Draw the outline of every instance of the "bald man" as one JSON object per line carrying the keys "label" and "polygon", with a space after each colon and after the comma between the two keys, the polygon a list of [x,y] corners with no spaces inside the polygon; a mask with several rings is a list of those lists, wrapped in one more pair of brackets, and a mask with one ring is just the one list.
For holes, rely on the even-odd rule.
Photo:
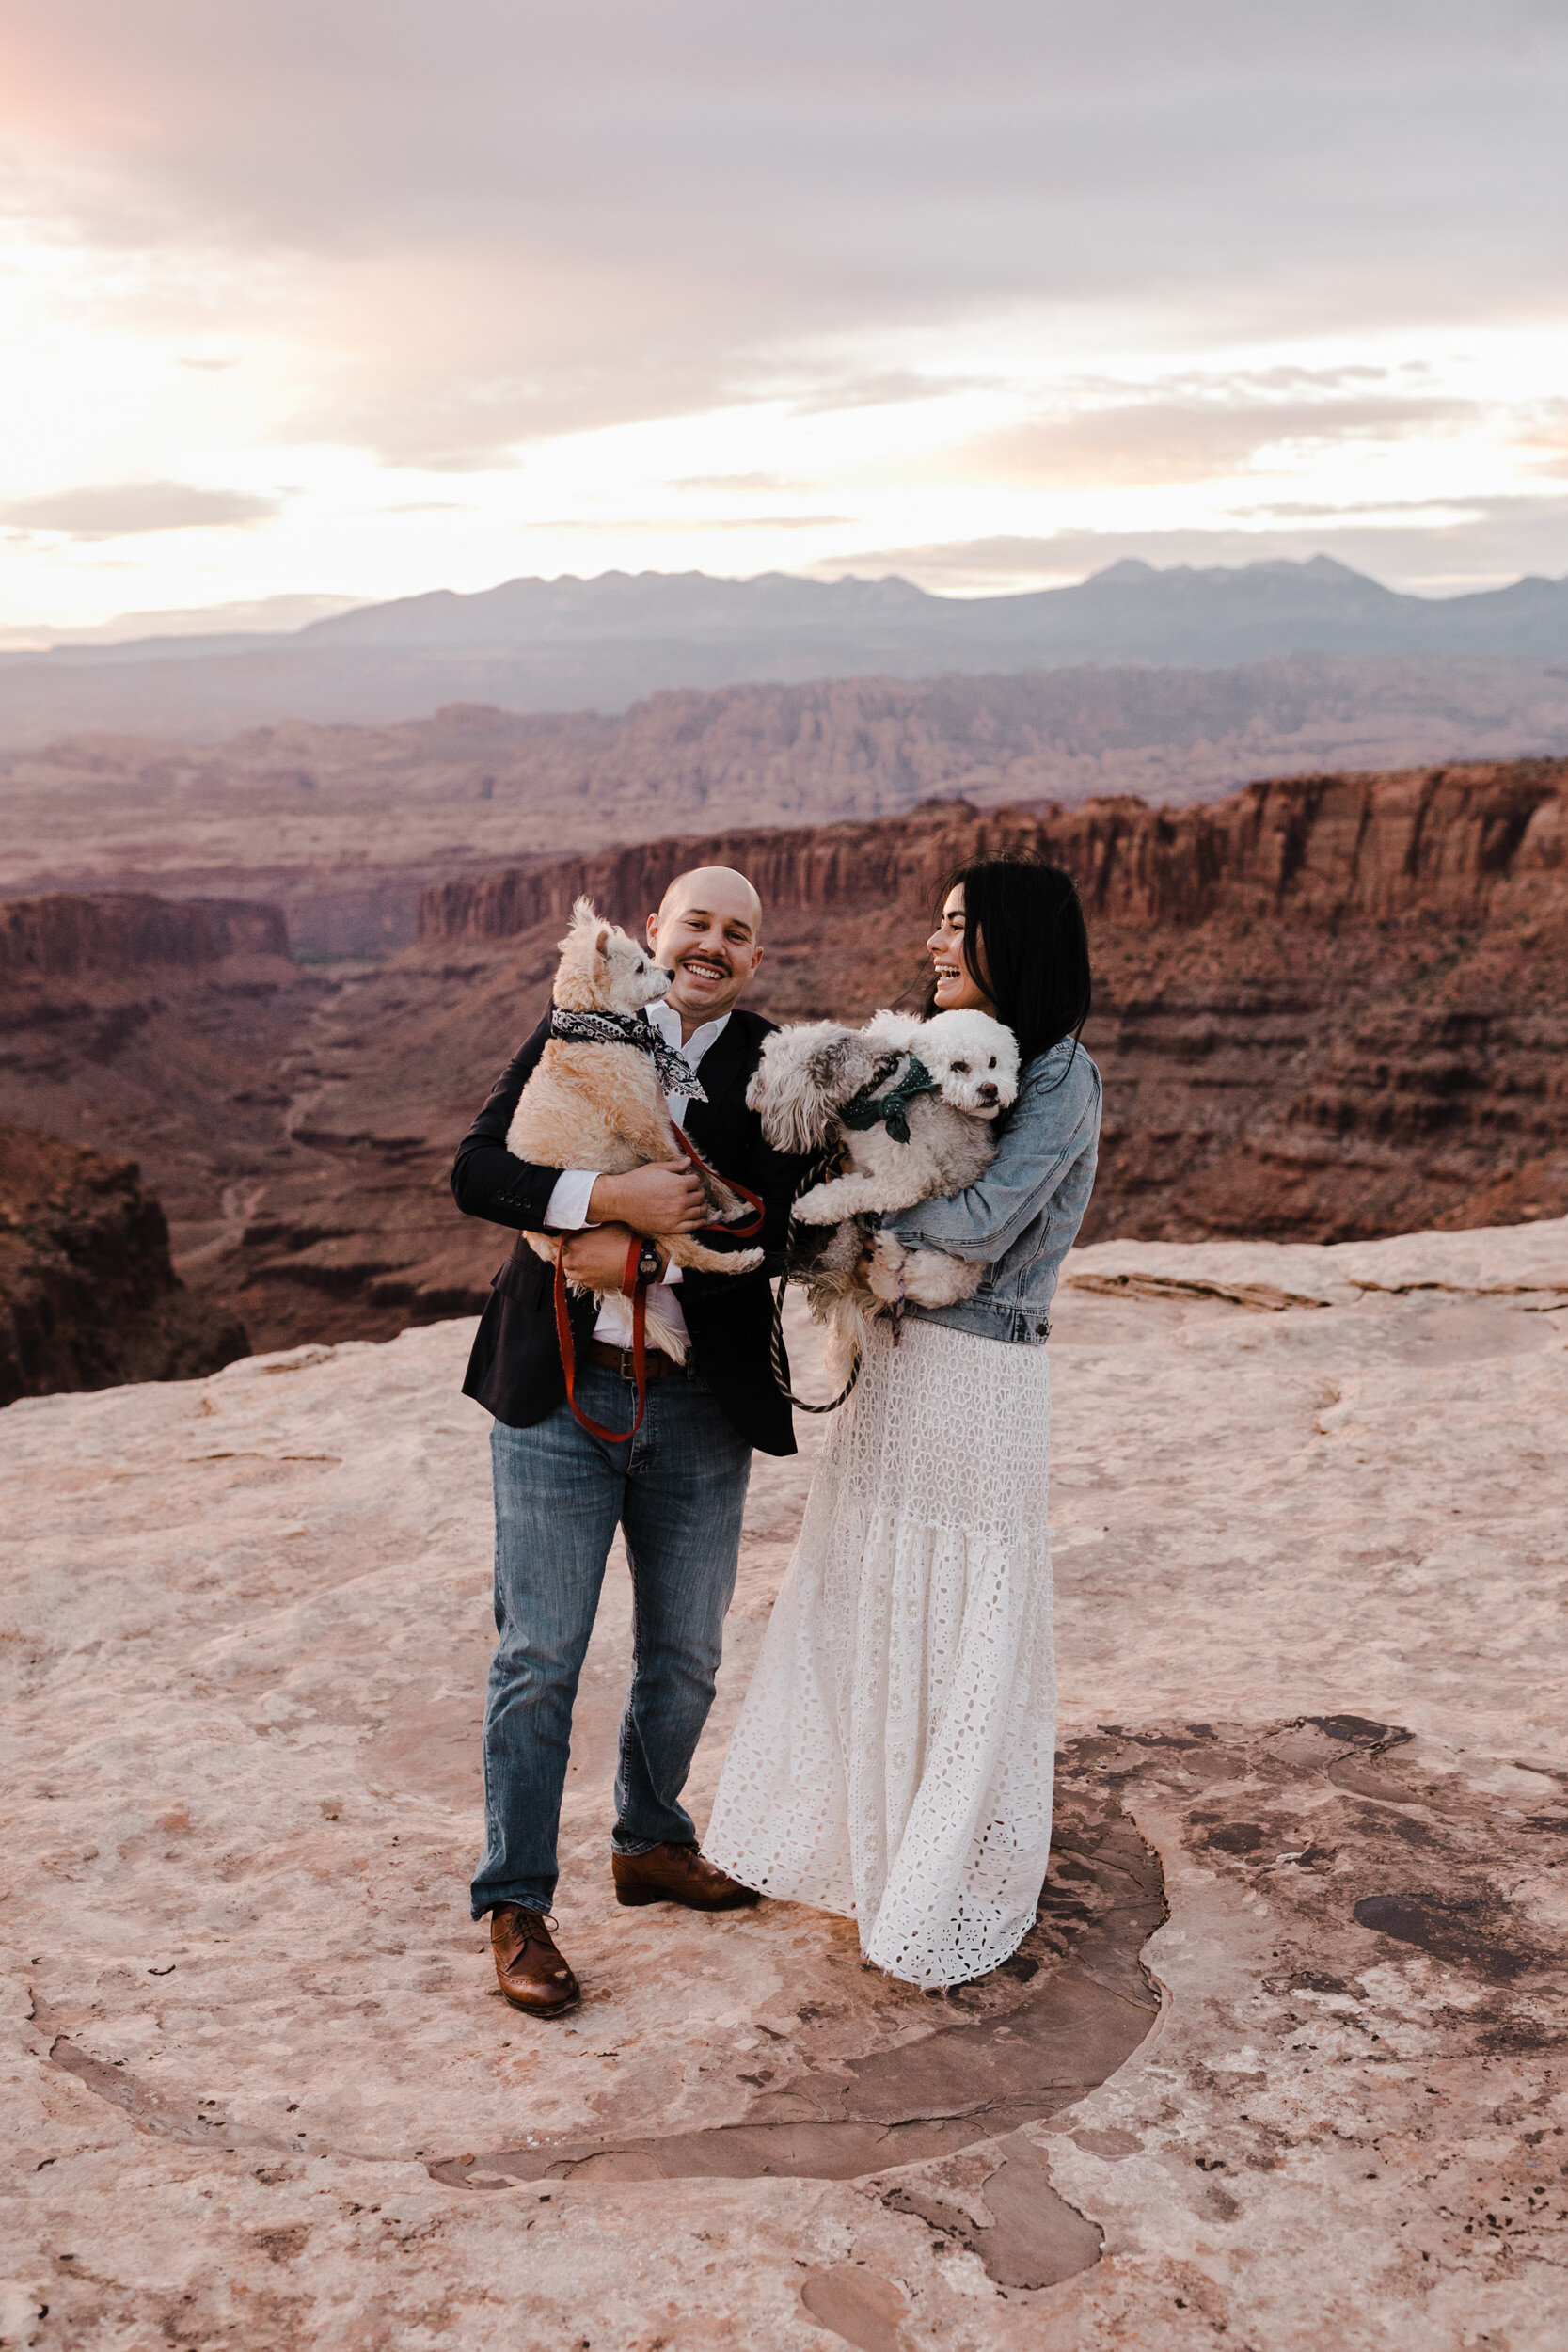
{"label": "bald man", "polygon": [[[665,1266],[659,1243],[705,1222],[702,1190],[684,1159],[617,1177],[526,1164],[504,1148],[514,1110],[548,1035],[547,1014],[500,1078],[456,1154],[451,1189],[463,1212],[520,1230],[565,1234],[567,1270],[604,1296],[574,1295],[571,1311],[578,1404],[603,1429],[628,1429],[635,1415],[630,1304],[619,1288],[633,1236],[647,1236],[661,1258],[659,1301],[689,1336],[686,1368],[649,1349],[646,1415],[635,1438],[596,1439],[576,1420],[565,1396],[549,1269],[520,1239],[497,1278],[475,1341],[464,1391],[491,1411],[496,1521],[495,1606],[499,1641],[490,1670],[483,1734],[486,1849],[470,1890],[474,1917],[489,1913],[498,1982],[512,2006],[544,2019],[566,2014],[581,1996],[546,1918],[557,1884],[557,1837],[575,1695],[615,1529],[623,1528],[634,1591],[634,1666],[621,1724],[610,1864],[619,1902],[729,1910],[756,1899],[703,1857],[681,1795],[713,1697],[753,1447],[777,1455],[796,1451],[789,1408],[771,1374],[769,1272],[777,1268],[801,1161],[768,1148],[744,1095],[771,1024],[736,1005],[761,961],[761,904],[748,878],[729,867],[704,867],[676,877],[646,928],[650,952],[674,977],[649,1019],[683,1058],[705,1100],[672,1090],[670,1109],[713,1166],[763,1198],[765,1267],[736,1278]],[[749,1246],[707,1234],[719,1249]]]}

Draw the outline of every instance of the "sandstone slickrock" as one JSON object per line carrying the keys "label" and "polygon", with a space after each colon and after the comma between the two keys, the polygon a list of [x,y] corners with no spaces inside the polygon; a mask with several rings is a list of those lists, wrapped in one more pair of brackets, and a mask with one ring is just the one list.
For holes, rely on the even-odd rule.
{"label": "sandstone slickrock", "polygon": [[184,1380],[217,1369],[248,1352],[247,1334],[234,1317],[188,1293],[174,1275],[162,1206],[141,1184],[136,1167],[24,1128],[0,1123],[0,1407],[20,1397],[59,1391],[102,1390],[131,1380]]}
{"label": "sandstone slickrock", "polygon": [[[935,2001],[859,1968],[848,1925],[780,1904],[718,1918],[615,1909],[604,1848],[630,1617],[624,1566],[613,1566],[585,1678],[565,1818],[562,1935],[588,1994],[578,2016],[546,2032],[503,2010],[464,1899],[480,1811],[475,1740],[488,1639],[484,1421],[455,1394],[468,1324],[245,1361],[203,1382],[23,1402],[0,1417],[11,1750],[5,1851],[7,2260],[0,2335],[19,2344],[502,2344],[636,2352],[693,2344],[1188,2351],[1224,2338],[1271,2352],[1555,2345],[1568,2196],[1568,2106],[1560,2044],[1568,1758],[1563,1756],[1568,1221],[1336,1248],[1104,1245],[1069,1258],[1053,1336],[1053,1502],[1063,1720],[1060,1832],[1041,1918],[1012,1973]],[[720,1700],[693,1781],[699,1821],[790,1545],[820,1430],[798,1462],[758,1464]]]}

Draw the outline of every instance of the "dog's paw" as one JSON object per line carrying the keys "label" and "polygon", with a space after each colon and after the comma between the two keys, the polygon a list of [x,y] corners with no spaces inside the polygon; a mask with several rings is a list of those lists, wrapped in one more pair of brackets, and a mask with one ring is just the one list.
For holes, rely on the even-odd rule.
{"label": "dog's paw", "polygon": [[889,1255],[879,1241],[865,1280],[874,1297],[885,1304],[893,1304],[908,1295],[904,1283],[904,1256],[895,1244],[893,1255]]}
{"label": "dog's paw", "polygon": [[830,1187],[826,1184],[816,1186],[800,1198],[794,1205],[793,1215],[797,1222],[814,1225],[831,1225],[840,1222],[838,1214],[830,1197]]}

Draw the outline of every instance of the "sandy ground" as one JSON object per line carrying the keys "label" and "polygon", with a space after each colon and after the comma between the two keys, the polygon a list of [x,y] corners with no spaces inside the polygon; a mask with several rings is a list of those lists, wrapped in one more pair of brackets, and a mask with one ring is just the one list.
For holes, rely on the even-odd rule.
{"label": "sandy ground", "polygon": [[[1556,1223],[1342,1247],[1103,1245],[1070,1260],[1052,1344],[1063,1830],[1040,1923],[1013,1974],[941,2000],[863,1970],[848,1924],[782,1905],[716,1919],[614,1907],[606,1855],[613,1736],[629,1651],[626,1569],[613,1563],[585,1680],[563,1826],[560,1931],[588,1994],[573,2021],[544,2030],[502,2006],[465,1896],[478,1838],[477,1729],[489,1642],[486,1421],[456,1392],[470,1324],[241,1362],[207,1381],[23,1402],[0,1416],[8,1743],[4,1849],[4,2344],[189,2345],[863,2346],[1382,2346],[1527,2352],[1560,2343],[1568,2146],[1552,2005],[1562,1997],[1564,1406],[1568,1402],[1568,1225]],[[699,1822],[797,1525],[820,1423],[797,1461],[758,1461],[722,1685],[692,1784]]]}

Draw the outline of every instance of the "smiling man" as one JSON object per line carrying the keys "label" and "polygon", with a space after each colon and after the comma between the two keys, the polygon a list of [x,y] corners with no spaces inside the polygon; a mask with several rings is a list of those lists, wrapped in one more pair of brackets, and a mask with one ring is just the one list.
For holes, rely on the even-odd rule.
{"label": "smiling man", "polygon": [[[634,1667],[621,1724],[610,1863],[619,1902],[727,1910],[756,1898],[703,1858],[680,1796],[713,1696],[753,1446],[777,1455],[796,1450],[789,1409],[771,1375],[769,1272],[778,1264],[801,1162],[768,1148],[744,1094],[772,1024],[736,1006],[761,960],[761,902],[747,877],[722,866],[679,875],[646,925],[649,950],[674,977],[649,1017],[691,1073],[691,1091],[671,1090],[669,1108],[713,1166],[763,1198],[765,1266],[736,1278],[666,1267],[660,1242],[704,1224],[703,1190],[683,1159],[614,1177],[526,1164],[504,1148],[514,1110],[548,1035],[547,1015],[501,1076],[457,1152],[451,1188],[463,1212],[524,1231],[562,1233],[568,1272],[604,1293],[572,1299],[577,1400],[603,1429],[628,1429],[634,1417],[630,1303],[618,1290],[634,1235],[652,1243],[665,1311],[689,1336],[686,1366],[650,1348],[645,1419],[633,1438],[595,1438],[575,1417],[566,1396],[548,1268],[520,1239],[498,1276],[475,1341],[464,1391],[491,1411],[496,1518],[495,1607],[499,1639],[490,1672],[483,1733],[486,1850],[470,1890],[475,1918],[488,1911],[499,1985],[513,2006],[543,2018],[565,2014],[580,1997],[578,1981],[555,1945],[547,1916],[557,1883],[557,1836],[575,1695],[616,1526],[623,1528],[635,1595]],[[747,1245],[708,1233],[721,1250]]]}

